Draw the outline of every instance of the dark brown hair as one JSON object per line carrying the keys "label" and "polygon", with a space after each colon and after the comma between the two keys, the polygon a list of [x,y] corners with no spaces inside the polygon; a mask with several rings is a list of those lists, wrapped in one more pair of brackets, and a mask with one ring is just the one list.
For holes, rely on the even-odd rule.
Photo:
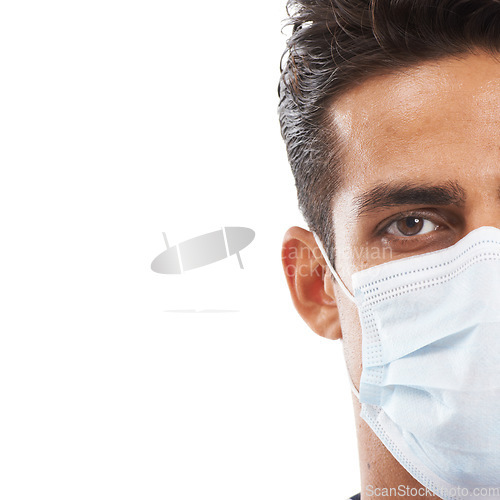
{"label": "dark brown hair", "polygon": [[288,24],[293,27],[282,62],[279,89],[279,116],[282,135],[285,141],[289,160],[295,179],[299,206],[309,227],[321,237],[332,261],[334,257],[333,230],[331,209],[332,199],[341,182],[341,147],[329,122],[326,113],[342,93],[370,77],[439,58],[469,54],[479,50],[492,54],[500,54],[500,0],[289,0],[287,4]]}

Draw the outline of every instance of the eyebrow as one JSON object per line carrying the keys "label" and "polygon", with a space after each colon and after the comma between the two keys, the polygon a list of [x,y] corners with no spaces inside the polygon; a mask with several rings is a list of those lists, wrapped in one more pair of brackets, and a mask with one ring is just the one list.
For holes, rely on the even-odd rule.
{"label": "eyebrow", "polygon": [[354,198],[356,215],[359,217],[373,211],[396,206],[413,204],[444,205],[456,205],[460,207],[464,206],[466,198],[465,191],[458,183],[451,181],[441,185],[388,183],[382,183],[378,184],[366,192]]}

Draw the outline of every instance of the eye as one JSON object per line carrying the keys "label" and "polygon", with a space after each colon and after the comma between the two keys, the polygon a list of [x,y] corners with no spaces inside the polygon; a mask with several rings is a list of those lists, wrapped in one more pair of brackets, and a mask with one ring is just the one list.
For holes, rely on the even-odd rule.
{"label": "eye", "polygon": [[394,221],[387,226],[386,231],[388,233],[397,236],[402,236],[406,237],[420,235],[428,233],[437,229],[439,225],[421,217],[415,216],[407,216]]}

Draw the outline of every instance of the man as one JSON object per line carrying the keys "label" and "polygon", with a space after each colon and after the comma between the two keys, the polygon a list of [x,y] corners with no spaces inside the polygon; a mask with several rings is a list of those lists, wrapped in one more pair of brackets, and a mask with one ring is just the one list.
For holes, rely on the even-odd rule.
{"label": "man", "polygon": [[279,114],[281,127],[296,184],[299,204],[310,231],[292,226],[285,235],[282,254],[285,272],[295,308],[314,332],[331,339],[342,339],[347,368],[352,384],[361,473],[361,499],[377,497],[461,499],[475,497],[500,498],[500,314],[499,263],[500,253],[500,1],[491,0],[289,0],[288,9],[293,28],[281,74]]}

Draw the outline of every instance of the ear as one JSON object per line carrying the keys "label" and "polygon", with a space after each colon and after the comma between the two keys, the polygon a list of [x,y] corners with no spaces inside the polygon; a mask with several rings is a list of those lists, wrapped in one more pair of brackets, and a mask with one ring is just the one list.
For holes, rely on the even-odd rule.
{"label": "ear", "polygon": [[334,293],[331,274],[311,232],[298,227],[292,227],[285,234],[282,249],[282,257],[283,267],[294,306],[303,319],[314,332],[326,338],[333,339],[338,339],[342,338],[337,304]]}

